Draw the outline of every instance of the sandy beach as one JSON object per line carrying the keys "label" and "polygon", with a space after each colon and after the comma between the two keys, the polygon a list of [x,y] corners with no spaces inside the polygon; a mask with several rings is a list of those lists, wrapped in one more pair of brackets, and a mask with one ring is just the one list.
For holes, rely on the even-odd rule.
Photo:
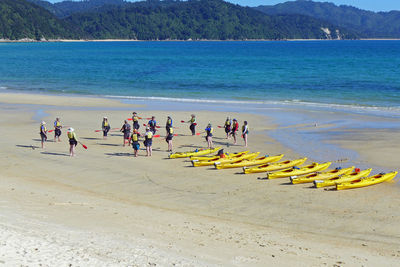
{"label": "sandy beach", "polygon": [[[175,151],[184,151],[207,146],[203,136],[191,136],[187,124],[182,124],[179,120],[189,120],[191,113],[196,112],[200,132],[211,121],[215,129],[214,144],[231,153],[246,150],[241,139],[234,145],[217,126],[223,123],[227,115],[237,118],[240,124],[246,119],[250,124],[249,150],[271,155],[284,154],[287,160],[307,156],[310,162],[326,160],[301,153],[269,135],[280,127],[271,117],[252,114],[202,110],[166,111],[138,102],[133,105],[115,100],[99,98],[7,93],[0,93],[1,128],[0,153],[0,266],[256,266],[397,266],[400,261],[400,199],[398,195],[400,187],[393,182],[359,190],[337,191],[313,189],[308,185],[289,185],[287,179],[267,180],[256,179],[265,175],[239,175],[240,169],[216,170],[209,168],[192,168],[190,162],[183,159],[169,160],[165,138],[154,139],[152,158],[146,157],[142,146],[137,158],[133,158],[133,150],[130,146],[122,147],[122,133],[112,132],[107,140],[93,130],[100,129],[102,116],[108,116],[112,128],[121,127],[124,120],[135,111],[144,118],[155,115],[159,125],[164,126],[167,114],[174,118],[175,132],[180,135],[173,139]],[[335,163],[331,167],[356,165],[373,166],[379,170],[398,170],[400,142],[399,132],[389,129],[371,129],[343,130],[340,135],[333,135],[328,125],[322,124],[307,130],[325,134],[330,139],[322,141],[359,154],[358,158],[339,162],[341,155],[331,155],[324,150],[319,152]],[[74,127],[79,140],[89,147],[86,151],[79,145],[75,159],[68,156],[69,147],[64,128],[60,143],[52,142],[53,134],[49,134],[45,149],[40,149],[39,123],[46,120],[49,131],[56,117],[60,117],[63,125]],[[309,125],[293,122],[280,129],[305,128]]]}

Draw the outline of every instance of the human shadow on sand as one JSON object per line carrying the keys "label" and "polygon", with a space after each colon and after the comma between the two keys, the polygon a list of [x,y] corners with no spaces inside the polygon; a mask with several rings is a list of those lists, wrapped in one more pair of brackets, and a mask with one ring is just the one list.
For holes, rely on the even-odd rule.
{"label": "human shadow on sand", "polygon": [[65,153],[61,153],[49,152],[41,152],[41,154],[49,155],[60,156],[67,156],[69,157],[70,155]]}
{"label": "human shadow on sand", "polygon": [[135,155],[132,153],[105,153],[105,155],[110,156],[126,157],[132,157]]}
{"label": "human shadow on sand", "polygon": [[81,139],[90,140],[102,140],[102,138],[98,138],[86,137],[81,137]]}
{"label": "human shadow on sand", "polygon": [[33,149],[33,150],[37,148],[41,148],[39,146],[29,145],[16,145],[16,147],[27,148]]}

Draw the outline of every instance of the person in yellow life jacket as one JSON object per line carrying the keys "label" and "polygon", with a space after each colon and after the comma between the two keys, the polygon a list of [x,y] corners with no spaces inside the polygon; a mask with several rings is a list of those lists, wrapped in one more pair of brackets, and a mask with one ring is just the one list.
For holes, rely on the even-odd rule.
{"label": "person in yellow life jacket", "polygon": [[173,148],[172,140],[174,135],[173,133],[174,131],[173,132],[173,127],[170,127],[167,134],[166,139],[167,144],[168,142],[168,150],[166,151],[171,152],[172,152]]}
{"label": "person in yellow life jacket", "polygon": [[130,139],[130,142],[132,142],[132,146],[134,150],[134,157],[137,157],[138,155],[138,151],[140,148],[139,137],[141,136],[137,129],[133,129],[133,132]]}
{"label": "person in yellow life jacket", "polygon": [[225,122],[224,127],[227,138],[228,140],[230,136],[229,133],[231,132],[231,128],[232,122],[228,116]]}
{"label": "person in yellow life jacket", "polygon": [[137,131],[140,127],[139,122],[139,117],[138,117],[136,112],[133,112],[132,120],[133,124],[133,129],[137,129]]}
{"label": "person in yellow life jacket", "polygon": [[244,140],[245,146],[246,148],[247,146],[247,137],[249,132],[248,125],[247,121],[244,121],[244,125],[242,127],[242,136]]}
{"label": "person in yellow life jacket", "polygon": [[192,135],[195,135],[195,128],[197,124],[196,121],[196,117],[193,113],[191,116],[191,119],[187,122],[190,123],[190,127],[189,127],[192,133]]}
{"label": "person in yellow life jacket", "polygon": [[213,148],[213,143],[212,139],[213,133],[213,129],[211,123],[209,123],[205,129],[206,135],[206,140],[208,144],[208,148]]}
{"label": "person in yellow life jacket", "polygon": [[70,157],[76,156],[75,155],[75,147],[77,146],[78,142],[76,135],[76,134],[73,128],[69,128],[67,131],[67,135],[69,140],[70,148],[69,153],[70,151]]}
{"label": "person in yellow life jacket", "polygon": [[151,156],[152,154],[152,142],[153,134],[150,129],[150,127],[147,127],[146,130],[146,132],[144,136],[145,138],[144,144],[146,148],[147,156]]}
{"label": "person in yellow life jacket", "polygon": [[62,126],[59,118],[57,117],[55,121],[54,122],[54,133],[55,131],[54,139],[55,143],[58,138],[58,142],[61,142],[60,137],[62,133],[61,130]]}
{"label": "person in yellow life jacket", "polygon": [[46,122],[42,121],[40,125],[40,130],[41,144],[42,150],[44,147],[44,142],[47,141],[47,129],[45,125],[46,125]]}
{"label": "person in yellow life jacket", "polygon": [[166,126],[166,132],[167,136],[169,132],[169,128],[172,127],[173,123],[171,116],[169,116],[167,117]]}
{"label": "person in yellow life jacket", "polygon": [[110,123],[108,122],[108,118],[106,117],[104,117],[102,123],[103,139],[107,139],[107,136],[110,129]]}

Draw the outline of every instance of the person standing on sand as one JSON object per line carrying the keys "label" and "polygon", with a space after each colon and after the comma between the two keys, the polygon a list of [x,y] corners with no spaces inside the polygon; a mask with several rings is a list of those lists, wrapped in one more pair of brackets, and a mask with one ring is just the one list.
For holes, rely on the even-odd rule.
{"label": "person standing on sand", "polygon": [[247,137],[249,132],[248,125],[247,121],[244,121],[244,125],[242,127],[242,136],[244,140],[245,146],[246,148],[247,146]]}
{"label": "person standing on sand", "polygon": [[76,155],[75,153],[75,149],[78,143],[77,136],[76,138],[76,133],[75,133],[73,128],[69,128],[67,131],[67,135],[69,140],[70,150],[69,148],[70,157],[74,157]]}
{"label": "person standing on sand", "polygon": [[139,132],[137,131],[139,130],[133,129],[133,132],[129,142],[132,142],[132,146],[134,150],[134,157],[137,157],[138,155],[138,151],[140,147],[139,138],[141,136]]}
{"label": "person standing on sand", "polygon": [[133,129],[137,129],[137,131],[140,127],[139,122],[139,117],[138,117],[136,112],[133,112],[132,120],[133,124]]}
{"label": "person standing on sand", "polygon": [[197,124],[196,121],[196,117],[193,113],[191,116],[191,119],[187,122],[190,123],[190,127],[189,127],[191,131],[192,135],[195,135],[196,131],[195,133],[195,128]]}
{"label": "person standing on sand", "polygon": [[152,116],[151,120],[148,122],[148,127],[149,125],[151,132],[152,130],[153,136],[156,132],[156,128],[157,122],[156,124],[155,116]]}
{"label": "person standing on sand", "polygon": [[148,158],[150,156],[152,156],[152,141],[153,135],[151,131],[150,132],[150,127],[147,127],[146,129],[144,145],[145,145]]}
{"label": "person standing on sand", "polygon": [[169,128],[172,127],[173,123],[171,116],[169,116],[167,117],[166,126],[166,130],[167,136],[169,132]]}
{"label": "person standing on sand", "polygon": [[123,137],[123,146],[125,146],[126,142],[129,142],[130,132],[130,126],[126,119],[123,125],[120,130],[124,134]]}
{"label": "person standing on sand", "polygon": [[211,149],[213,148],[213,144],[212,137],[213,129],[211,123],[209,123],[205,129],[206,135],[206,140],[208,144],[208,148]]}
{"label": "person standing on sand", "polygon": [[54,130],[55,134],[54,137],[54,141],[55,143],[58,138],[58,142],[61,142],[60,137],[62,133],[61,130],[62,126],[59,118],[57,117],[55,121],[54,122]]}
{"label": "person standing on sand", "polygon": [[108,121],[108,118],[106,117],[103,118],[102,127],[103,135],[103,139],[107,139],[107,136],[110,129],[110,125]]}
{"label": "person standing on sand", "polygon": [[173,132],[173,128],[171,127],[169,127],[169,131],[166,137],[166,141],[168,144],[168,150],[166,151],[171,152],[172,152],[173,148],[172,140],[174,135]]}
{"label": "person standing on sand", "polygon": [[42,121],[40,126],[40,130],[41,144],[41,148],[44,149],[44,142],[47,141],[47,129],[45,125],[46,125],[46,122]]}
{"label": "person standing on sand", "polygon": [[231,132],[231,128],[232,122],[230,119],[230,117],[227,117],[226,121],[225,122],[224,127],[227,139],[229,139],[230,135],[228,134]]}
{"label": "person standing on sand", "polygon": [[234,144],[236,144],[237,143],[236,138],[236,132],[238,131],[239,125],[236,119],[233,119],[232,128],[230,134],[231,135],[232,135],[234,140]]}

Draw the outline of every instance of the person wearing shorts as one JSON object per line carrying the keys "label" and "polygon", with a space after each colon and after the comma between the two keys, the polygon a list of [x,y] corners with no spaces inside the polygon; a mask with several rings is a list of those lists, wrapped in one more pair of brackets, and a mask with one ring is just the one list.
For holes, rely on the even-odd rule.
{"label": "person wearing shorts", "polygon": [[130,134],[130,129],[131,131],[129,123],[125,120],[123,125],[120,130],[122,133],[123,131],[123,145],[124,147],[126,143],[129,142]]}
{"label": "person wearing shorts", "polygon": [[130,139],[130,142],[132,142],[132,147],[134,150],[134,157],[136,157],[138,156],[138,152],[140,148],[139,137],[141,136],[137,129],[133,129],[133,132]]}
{"label": "person wearing shorts", "polygon": [[40,126],[40,130],[41,144],[42,150],[44,147],[44,142],[48,141],[47,140],[47,129],[45,125],[46,125],[46,122],[42,121]]}
{"label": "person wearing shorts", "polygon": [[60,137],[62,133],[61,130],[62,126],[59,118],[55,118],[57,119],[54,122],[54,133],[55,131],[54,141],[56,142],[58,138],[58,142],[61,142]]}
{"label": "person wearing shorts", "polygon": [[144,144],[146,148],[147,156],[152,156],[152,142],[153,134],[150,129],[150,127],[148,127],[146,128],[145,139]]}
{"label": "person wearing shorts", "polygon": [[69,128],[67,131],[67,135],[69,140],[70,150],[69,149],[70,155],[70,157],[74,157],[75,155],[75,149],[78,143],[77,136],[76,138],[76,133],[75,133],[73,128]]}
{"label": "person wearing shorts", "polygon": [[172,140],[174,135],[173,132],[173,128],[171,127],[170,126],[169,131],[166,137],[166,141],[168,145],[168,150],[166,151],[171,152],[172,152],[173,148]]}
{"label": "person wearing shorts", "polygon": [[103,139],[107,139],[107,136],[110,129],[110,125],[108,121],[108,118],[106,117],[103,118],[102,127],[103,135]]}

